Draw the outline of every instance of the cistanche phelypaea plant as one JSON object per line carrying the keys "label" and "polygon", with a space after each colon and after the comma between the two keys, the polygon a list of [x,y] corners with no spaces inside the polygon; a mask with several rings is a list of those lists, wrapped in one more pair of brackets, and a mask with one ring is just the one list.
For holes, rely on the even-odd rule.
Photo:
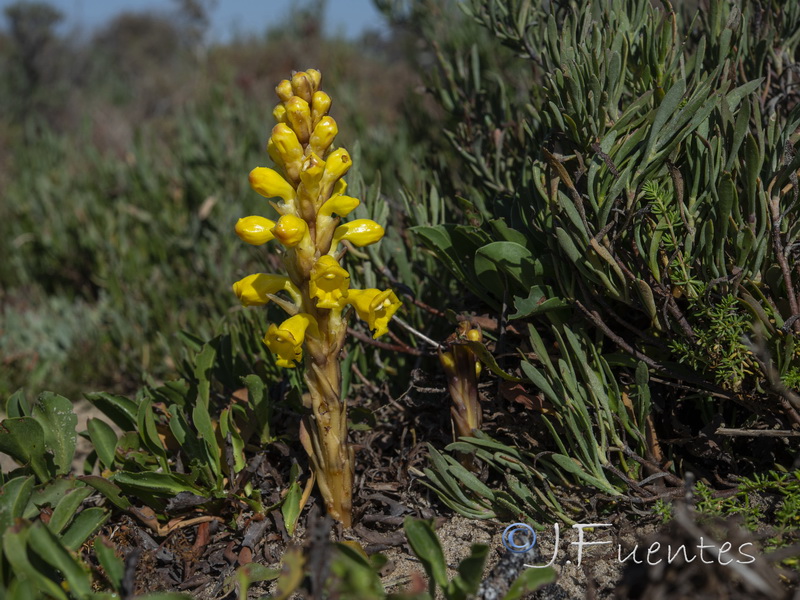
{"label": "cistanche phelypaea plant", "polygon": [[258,246],[275,239],[280,243],[285,274],[253,274],[233,284],[234,291],[244,306],[277,304],[290,316],[279,325],[271,324],[264,339],[280,367],[294,368],[302,361],[309,393],[303,400],[310,412],[303,419],[300,433],[328,513],[348,528],[352,522],[353,449],[347,442],[346,400],[341,397],[340,355],[347,335],[348,305],[374,330],[375,339],[388,331],[388,323],[401,304],[393,290],[351,289],[349,272],[341,265],[350,245],[361,247],[378,242],[384,235],[383,227],[370,219],[357,219],[340,225],[340,220],[360,205],[358,199],[345,195],[347,185],[342,178],[353,164],[345,148],[331,149],[339,127],[328,114],[332,99],[320,89],[321,73],[311,68],[282,81],[276,89],[280,102],[272,112],[277,122],[266,149],[279,171],[257,166],[249,175],[252,188],[266,198],[280,198],[279,202],[270,201],[279,216],[276,222],[259,215],[239,219],[235,231],[243,241]]}

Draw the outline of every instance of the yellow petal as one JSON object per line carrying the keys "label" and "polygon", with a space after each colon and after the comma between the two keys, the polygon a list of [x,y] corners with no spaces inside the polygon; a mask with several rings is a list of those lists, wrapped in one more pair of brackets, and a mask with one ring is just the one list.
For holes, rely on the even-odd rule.
{"label": "yellow petal", "polygon": [[286,108],[284,103],[280,103],[275,106],[272,113],[276,122],[280,123],[284,123],[287,121],[286,114]]}
{"label": "yellow petal", "polygon": [[345,239],[356,246],[361,247],[378,242],[385,234],[383,227],[376,222],[369,219],[358,219],[344,224],[336,228],[332,240],[330,253],[334,253],[337,249],[338,244]]}
{"label": "yellow petal", "polygon": [[308,103],[312,102],[312,97],[315,90],[313,80],[306,72],[300,71],[292,74],[291,84],[293,93],[294,95],[303,99]]}
{"label": "yellow petal", "polygon": [[291,82],[288,80],[282,80],[276,88],[276,92],[281,101],[284,102],[288,101],[293,95]]}
{"label": "yellow petal", "polygon": [[300,161],[304,155],[303,148],[294,132],[286,123],[279,123],[273,128],[271,138],[276,150],[281,158],[284,164],[288,167],[292,164]]}
{"label": "yellow petal", "polygon": [[341,195],[335,195],[325,202],[319,210],[319,214],[321,215],[330,217],[334,213],[342,217],[346,216],[356,208],[360,204],[360,200],[353,197]]}
{"label": "yellow petal", "polygon": [[264,167],[257,167],[250,172],[249,179],[251,187],[258,193],[267,198],[279,197],[287,202],[291,202],[295,197],[295,191],[291,184],[281,175],[276,171],[272,169]]}
{"label": "yellow petal", "polygon": [[258,273],[250,275],[233,284],[232,288],[234,292],[239,299],[243,306],[255,306],[267,304],[270,300],[268,294],[275,294],[291,285],[288,277],[278,275]]}
{"label": "yellow petal", "polygon": [[341,299],[347,296],[349,287],[350,275],[332,256],[324,255],[318,259],[311,271],[309,287],[309,292],[312,297],[317,298],[317,307],[329,309],[340,306]]}
{"label": "yellow petal", "polygon": [[315,127],[325,115],[327,115],[330,109],[332,102],[330,96],[326,93],[322,91],[316,91],[312,98],[311,107],[312,122]]}
{"label": "yellow petal", "polygon": [[359,317],[367,323],[370,329],[374,330],[374,340],[388,332],[388,323],[402,304],[397,297],[393,290],[381,291],[377,289],[357,290],[350,289],[346,301],[354,307]]}
{"label": "yellow petal", "polygon": [[338,132],[338,127],[335,121],[332,117],[326,116],[321,119],[315,127],[309,139],[309,144],[313,151],[320,156],[323,156],[333,142]]}
{"label": "yellow petal", "polygon": [[288,248],[294,247],[302,241],[304,237],[309,235],[308,226],[305,220],[292,214],[287,214],[280,217],[272,231],[276,239],[283,245]]}
{"label": "yellow petal", "polygon": [[311,134],[312,126],[309,103],[305,100],[297,96],[293,96],[289,101],[285,103],[286,113],[286,120],[296,134],[298,141],[302,144],[307,143]]}
{"label": "yellow petal", "polygon": [[296,362],[302,359],[302,345],[308,328],[317,329],[317,325],[314,317],[306,313],[300,313],[287,319],[279,326],[271,324],[263,340],[270,350],[277,355],[276,363],[281,367],[294,368]]}
{"label": "yellow petal", "polygon": [[245,242],[252,245],[262,245],[275,238],[271,231],[275,226],[275,222],[260,216],[248,216],[237,221],[235,228],[236,234]]}

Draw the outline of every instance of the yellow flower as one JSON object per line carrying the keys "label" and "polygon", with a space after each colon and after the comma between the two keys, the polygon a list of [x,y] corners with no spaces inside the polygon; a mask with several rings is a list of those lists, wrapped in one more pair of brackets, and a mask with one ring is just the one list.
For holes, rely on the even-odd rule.
{"label": "yellow flower", "polygon": [[275,227],[275,222],[260,216],[248,216],[237,221],[235,228],[236,234],[245,242],[252,245],[262,245],[275,238],[271,230]]}
{"label": "yellow flower", "polygon": [[287,248],[291,248],[298,245],[304,238],[309,235],[308,226],[305,220],[294,215],[288,214],[280,217],[272,231],[273,234],[278,241]]}
{"label": "yellow flower", "polygon": [[266,304],[270,301],[269,294],[277,294],[280,290],[287,290],[293,296],[299,299],[299,293],[288,277],[278,275],[258,273],[250,275],[233,284],[232,288],[234,292],[239,299],[243,306],[257,306]]}
{"label": "yellow flower", "polygon": [[349,274],[332,256],[324,255],[315,264],[311,272],[309,288],[310,295],[317,298],[317,308],[331,309],[338,307],[342,298],[347,297],[350,278]]}
{"label": "yellow flower", "polygon": [[291,184],[287,181],[276,171],[272,169],[264,167],[256,167],[250,172],[249,177],[250,184],[253,189],[261,195],[267,198],[279,197],[288,202],[294,201],[295,195],[295,191]]}
{"label": "yellow flower", "polygon": [[357,290],[348,291],[347,302],[355,308],[359,318],[367,322],[369,328],[374,330],[374,340],[388,332],[388,323],[401,305],[400,301],[392,290],[381,291],[377,289]]}
{"label": "yellow flower", "polygon": [[273,353],[277,355],[276,364],[281,367],[294,368],[296,362],[302,359],[302,346],[307,328],[312,327],[312,332],[317,326],[314,317],[306,313],[299,313],[284,321],[279,327],[274,324],[270,325],[263,341]]}
{"label": "yellow flower", "polygon": [[356,246],[361,247],[378,242],[384,235],[384,228],[376,222],[369,219],[357,219],[336,227],[332,240],[330,253],[334,253],[338,245],[341,241],[346,240]]}
{"label": "yellow flower", "polygon": [[273,117],[277,123],[286,123],[287,121],[286,112],[286,108],[284,103],[278,103],[273,110]]}

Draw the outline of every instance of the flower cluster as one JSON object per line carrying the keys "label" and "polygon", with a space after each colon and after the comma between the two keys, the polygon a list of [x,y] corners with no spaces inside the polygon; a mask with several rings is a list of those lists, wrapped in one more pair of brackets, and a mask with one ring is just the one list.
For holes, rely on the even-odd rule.
{"label": "flower cluster", "polygon": [[[307,336],[314,336],[324,346],[335,345],[343,330],[342,311],[351,305],[359,317],[367,323],[376,338],[388,332],[388,323],[401,304],[394,292],[375,289],[358,290],[350,288],[350,275],[341,263],[347,244],[360,247],[378,242],[384,235],[383,227],[370,219],[358,219],[340,224],[340,219],[349,215],[359,204],[359,200],[346,194],[347,185],[343,178],[353,163],[346,149],[331,149],[339,127],[329,113],[331,98],[320,89],[321,74],[310,68],[281,82],[276,89],[280,102],[272,112],[277,122],[266,148],[277,168],[257,167],[248,176],[252,188],[270,201],[280,218],[275,221],[259,215],[239,219],[235,229],[238,236],[249,244],[260,246],[275,239],[284,249],[284,259],[287,275],[253,274],[235,283],[232,288],[244,306],[262,305],[274,300],[291,315],[283,324],[270,326],[264,340],[282,367],[294,367],[303,357],[302,347]],[[289,301],[276,295],[281,291],[288,293]]]}
{"label": "flower cluster", "polygon": [[375,339],[385,333],[400,303],[393,290],[351,289],[351,277],[342,262],[350,246],[362,247],[379,242],[385,233],[382,226],[369,218],[340,222],[358,207],[359,199],[346,195],[347,187],[343,177],[353,165],[349,154],[344,148],[331,148],[339,127],[328,114],[332,99],[320,89],[320,72],[310,69],[281,82],[276,89],[280,101],[272,113],[277,121],[266,148],[277,169],[257,166],[248,176],[253,189],[269,200],[278,216],[277,220],[252,215],[238,220],[235,233],[245,242],[258,246],[274,241],[281,246],[285,274],[252,274],[235,283],[232,289],[245,307],[275,303],[289,315],[281,324],[271,324],[263,340],[282,367],[293,368],[303,361],[309,393],[304,399],[308,413],[304,416],[299,436],[310,457],[313,473],[330,515],[350,527],[353,474],[353,449],[347,442],[346,404],[341,397],[341,369],[338,361],[347,333],[346,316],[351,309],[373,330]]}

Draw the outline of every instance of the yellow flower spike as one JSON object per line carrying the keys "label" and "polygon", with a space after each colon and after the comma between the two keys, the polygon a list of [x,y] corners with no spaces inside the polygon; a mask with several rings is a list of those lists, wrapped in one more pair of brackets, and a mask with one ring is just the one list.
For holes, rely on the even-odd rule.
{"label": "yellow flower spike", "polygon": [[335,120],[329,116],[324,116],[317,124],[314,128],[309,140],[309,145],[313,151],[320,156],[323,156],[330,146],[338,133],[338,127]]}
{"label": "yellow flower spike", "polygon": [[322,205],[318,213],[320,216],[329,217],[334,213],[340,216],[345,217],[356,208],[360,204],[360,200],[353,197],[342,195],[334,195]]}
{"label": "yellow flower spike", "polygon": [[313,84],[313,80],[305,71],[302,71],[293,73],[291,81],[291,84],[294,95],[300,97],[308,103],[312,102],[312,98],[314,91]]}
{"label": "yellow flower spike", "polygon": [[314,317],[306,313],[300,313],[287,319],[279,326],[271,323],[263,341],[268,347],[277,356],[276,365],[287,368],[295,368],[296,362],[302,360],[302,346],[307,329],[311,327],[313,333],[317,326]]}
{"label": "yellow flower spike", "polygon": [[300,143],[296,134],[287,124],[280,123],[273,127],[271,139],[286,169],[288,176],[294,180],[297,176],[297,172],[304,153],[303,147]]}
{"label": "yellow flower spike", "polygon": [[249,244],[257,246],[262,245],[275,238],[271,230],[275,227],[275,222],[260,216],[249,216],[238,220],[235,227],[235,231],[239,238]]}
{"label": "yellow flower spike", "polygon": [[316,91],[312,98],[311,107],[312,123],[315,128],[323,117],[328,114],[332,103],[330,96],[326,93],[322,91]]}
{"label": "yellow flower spike", "polygon": [[308,226],[305,220],[292,214],[287,214],[280,217],[272,231],[276,239],[285,247],[290,248],[297,246],[309,233]]}
{"label": "yellow flower spike", "polygon": [[288,101],[293,95],[292,86],[291,82],[288,80],[282,80],[276,87],[276,92],[281,101],[284,102]]}
{"label": "yellow flower spike", "polygon": [[289,291],[293,295],[299,295],[297,290],[286,276],[259,273],[250,275],[233,284],[232,289],[240,301],[243,306],[256,306],[265,305],[270,302],[269,294],[276,294],[280,291],[285,290]]}
{"label": "yellow flower spike", "polygon": [[347,297],[350,279],[350,275],[332,256],[324,255],[318,259],[311,271],[309,290],[311,297],[317,298],[317,308],[333,309],[340,306],[340,300]]}
{"label": "yellow flower spike", "polygon": [[311,114],[309,104],[306,100],[297,96],[293,96],[290,100],[285,103],[286,115],[286,120],[296,134],[298,139],[301,144],[307,144],[312,131],[312,127]]}
{"label": "yellow flower spike", "polygon": [[357,290],[350,289],[345,303],[353,305],[360,319],[368,324],[369,328],[374,330],[374,340],[388,332],[388,323],[401,305],[400,301],[392,290],[381,291],[377,289]]}
{"label": "yellow flower spike", "polygon": [[280,103],[275,106],[272,113],[274,118],[277,123],[287,123],[286,113],[287,113],[284,103]]}
{"label": "yellow flower spike", "polygon": [[309,78],[311,82],[311,86],[314,93],[320,88],[321,80],[322,76],[320,72],[316,69],[307,69],[306,73]]}
{"label": "yellow flower spike", "polygon": [[369,219],[358,219],[338,226],[334,232],[329,253],[332,254],[336,252],[338,244],[345,239],[356,246],[361,247],[375,243],[381,240],[384,235],[384,228],[376,222]]}
{"label": "yellow flower spike", "polygon": [[292,202],[295,198],[296,192],[290,183],[281,175],[276,171],[272,169],[264,167],[257,167],[250,172],[249,177],[250,184],[253,189],[261,195],[267,198],[279,197],[288,202]]}

